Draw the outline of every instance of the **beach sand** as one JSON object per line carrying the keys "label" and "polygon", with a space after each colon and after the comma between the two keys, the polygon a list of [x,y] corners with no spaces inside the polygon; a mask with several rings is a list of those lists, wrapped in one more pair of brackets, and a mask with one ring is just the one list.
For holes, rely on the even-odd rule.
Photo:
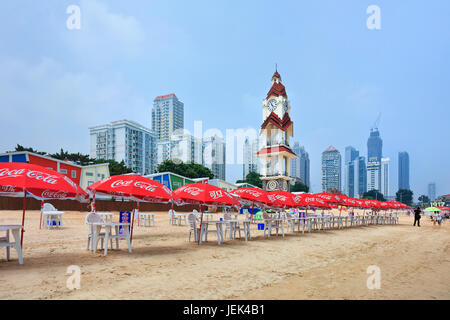
{"label": "beach sand", "polygon": [[[156,227],[134,227],[133,253],[127,253],[125,240],[120,242],[120,250],[110,250],[108,256],[104,256],[102,250],[95,253],[86,250],[88,228],[84,223],[85,212],[65,212],[63,230],[39,230],[39,211],[28,211],[26,217],[23,258],[25,265],[19,266],[15,250],[11,250],[12,261],[7,262],[5,248],[0,248],[0,299],[450,299],[450,225],[448,221],[440,227],[434,226],[426,217],[422,217],[422,228],[413,227],[413,217],[401,216],[399,225],[369,226],[309,233],[287,233],[285,238],[280,237],[263,238],[263,232],[252,226],[252,241],[236,240],[218,246],[214,235],[209,236],[208,242],[200,246],[188,240],[188,226],[170,226],[167,212],[156,212]],[[71,264],[81,267],[81,289],[71,291],[66,287],[67,269]],[[372,265],[379,266],[381,273],[381,289],[367,289],[367,268]],[[0,211],[0,224],[21,224],[21,211]]]}

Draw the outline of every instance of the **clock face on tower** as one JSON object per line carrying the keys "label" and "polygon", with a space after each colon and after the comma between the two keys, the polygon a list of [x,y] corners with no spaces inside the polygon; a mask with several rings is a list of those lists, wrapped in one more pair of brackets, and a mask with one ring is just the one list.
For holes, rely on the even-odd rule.
{"label": "clock face on tower", "polygon": [[285,100],[283,104],[283,108],[286,113],[288,110],[288,104],[286,100]]}
{"label": "clock face on tower", "polygon": [[275,99],[271,99],[270,101],[269,99],[268,106],[269,111],[271,111],[271,112],[275,110],[277,106],[277,101]]}

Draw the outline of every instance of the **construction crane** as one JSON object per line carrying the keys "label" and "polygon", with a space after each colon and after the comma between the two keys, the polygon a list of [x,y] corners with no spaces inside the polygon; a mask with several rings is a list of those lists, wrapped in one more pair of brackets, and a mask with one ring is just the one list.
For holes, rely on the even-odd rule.
{"label": "construction crane", "polygon": [[381,111],[378,116],[371,129],[371,131],[378,130],[378,127],[380,122],[381,116]]}

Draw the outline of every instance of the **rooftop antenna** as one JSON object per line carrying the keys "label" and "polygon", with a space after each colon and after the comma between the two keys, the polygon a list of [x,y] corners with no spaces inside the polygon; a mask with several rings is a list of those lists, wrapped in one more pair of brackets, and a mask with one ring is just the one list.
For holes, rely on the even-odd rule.
{"label": "rooftop antenna", "polygon": [[371,131],[377,130],[378,132],[378,128],[380,121],[381,115],[381,111],[378,115],[378,116],[371,129]]}

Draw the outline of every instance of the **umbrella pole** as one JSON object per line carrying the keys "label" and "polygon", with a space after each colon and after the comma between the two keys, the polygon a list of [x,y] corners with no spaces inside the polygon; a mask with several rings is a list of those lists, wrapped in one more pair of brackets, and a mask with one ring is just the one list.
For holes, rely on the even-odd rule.
{"label": "umbrella pole", "polygon": [[39,229],[41,229],[42,223],[42,214],[43,212],[44,200],[41,200],[41,204],[40,217],[40,224]]}
{"label": "umbrella pole", "polygon": [[93,201],[92,210],[95,214],[96,211],[95,204],[95,189],[93,192]]}
{"label": "umbrella pole", "polygon": [[23,248],[23,241],[24,225],[25,218],[26,204],[26,190],[24,187],[24,192],[23,209],[22,223],[21,236],[21,248]]}
{"label": "umbrella pole", "polygon": [[133,212],[132,216],[131,227],[130,242],[131,243],[132,243],[133,233],[134,220],[135,214],[135,210],[139,210],[139,203],[137,200],[136,204],[137,202],[136,208]]}
{"label": "umbrella pole", "polygon": [[199,208],[201,212],[201,218],[199,231],[198,235],[199,233],[198,240],[198,246],[200,243],[201,232],[202,228],[203,214],[202,208],[200,204],[199,203]]}
{"label": "umbrella pole", "polygon": [[252,209],[250,214],[250,218],[251,222],[253,221],[254,211],[255,204],[253,200],[252,205]]}

